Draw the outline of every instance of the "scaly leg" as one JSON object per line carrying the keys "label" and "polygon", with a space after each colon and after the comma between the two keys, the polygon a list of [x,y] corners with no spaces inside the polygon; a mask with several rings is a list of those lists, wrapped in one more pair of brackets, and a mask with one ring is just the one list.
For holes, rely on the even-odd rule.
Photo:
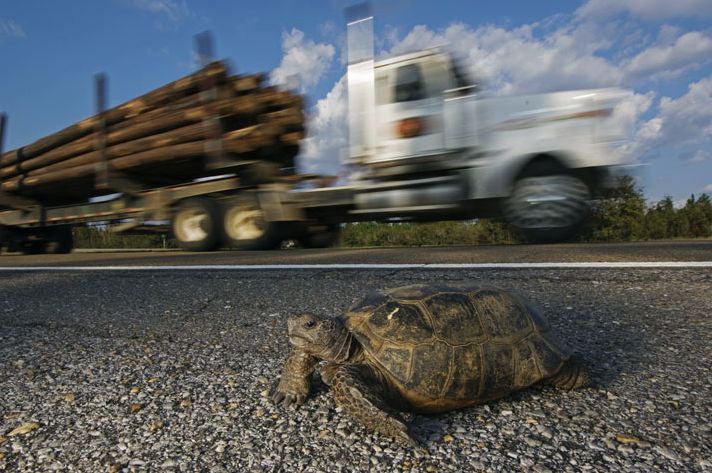
{"label": "scaly leg", "polygon": [[544,381],[545,383],[564,390],[571,390],[583,387],[591,387],[593,384],[588,371],[586,367],[578,357],[572,356],[562,367],[556,374]]}
{"label": "scaly leg", "polygon": [[272,401],[276,404],[281,404],[288,407],[290,404],[300,405],[304,403],[310,392],[310,379],[318,362],[317,358],[299,349],[293,349],[285,363],[280,380],[272,395]]}
{"label": "scaly leg", "polygon": [[[363,365],[329,365],[322,373],[323,378],[327,378],[333,391],[336,403],[341,407],[353,418],[359,421],[369,428],[382,434],[393,437],[399,441],[414,446],[419,446],[418,442],[410,436],[407,427],[394,411],[388,408],[384,395],[387,390],[381,378],[370,367]],[[324,371],[328,374],[324,377]]]}

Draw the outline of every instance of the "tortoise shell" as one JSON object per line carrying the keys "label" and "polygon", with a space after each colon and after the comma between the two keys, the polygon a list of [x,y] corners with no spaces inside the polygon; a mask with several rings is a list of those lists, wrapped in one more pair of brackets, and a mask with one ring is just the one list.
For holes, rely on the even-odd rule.
{"label": "tortoise shell", "polygon": [[413,285],[400,288],[373,293],[351,307],[345,315],[346,325],[363,347],[367,360],[377,366],[412,407],[434,412],[494,399],[554,375],[569,357],[568,351],[553,340],[547,321],[536,309],[512,293],[492,287],[457,287],[446,285]]}

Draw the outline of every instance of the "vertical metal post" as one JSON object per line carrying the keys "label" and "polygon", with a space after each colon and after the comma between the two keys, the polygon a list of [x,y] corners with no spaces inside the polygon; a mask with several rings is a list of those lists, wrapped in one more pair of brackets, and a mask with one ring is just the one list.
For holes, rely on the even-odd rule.
{"label": "vertical metal post", "polygon": [[96,172],[96,187],[100,189],[109,189],[109,166],[108,157],[106,151],[107,142],[106,135],[106,123],[105,112],[107,104],[107,79],[104,73],[95,74],[95,93],[97,121],[96,128],[96,148],[99,154],[100,159],[97,165]]}
{"label": "vertical metal post", "polygon": [[4,113],[0,113],[0,155],[2,155],[4,148],[4,142],[5,132],[7,120],[7,115]]}
{"label": "vertical metal post", "polygon": [[195,43],[197,59],[200,67],[205,67],[213,61],[214,57],[214,52],[212,36],[210,31],[205,31],[195,35]]}
{"label": "vertical metal post", "polygon": [[[24,210],[28,212],[38,210],[40,216],[40,220],[44,222],[44,211],[42,206],[38,202],[21,196],[14,193],[9,195],[0,190],[0,201],[3,205]],[[4,140],[8,122],[6,113],[0,113],[0,156],[4,151]],[[17,151],[19,159],[21,159],[21,147]],[[21,174],[20,187],[22,184],[23,177]],[[16,165],[19,166],[19,161],[16,161]]]}
{"label": "vertical metal post", "polygon": [[[207,135],[204,146],[206,158],[206,167],[209,169],[218,169],[226,166],[226,162],[223,151],[222,138],[224,132],[216,105],[218,94],[217,82],[214,75],[205,74],[201,82],[201,100],[205,114],[205,118],[203,122],[207,130]],[[199,65],[203,68],[207,67],[214,59],[214,43],[210,31],[206,31],[196,35],[195,40],[196,54]]]}

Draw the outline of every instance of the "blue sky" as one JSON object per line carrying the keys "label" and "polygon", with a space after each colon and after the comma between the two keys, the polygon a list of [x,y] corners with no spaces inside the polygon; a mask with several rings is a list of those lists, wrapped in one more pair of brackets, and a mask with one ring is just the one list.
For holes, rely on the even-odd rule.
{"label": "blue sky", "polygon": [[[377,54],[384,55],[443,44],[457,55],[497,94],[535,93],[565,88],[619,86],[633,91],[618,109],[620,122],[629,132],[629,140],[621,149],[632,162],[645,164],[638,173],[648,199],[657,200],[668,194],[680,202],[693,193],[712,192],[712,0],[616,0],[471,2],[387,0],[374,2]],[[303,170],[338,173],[341,150],[346,143],[344,67],[344,8],[355,2],[343,0],[299,1],[83,0],[0,0],[0,110],[10,115],[6,148],[19,147],[93,113],[92,77],[97,71],[109,74],[110,104],[117,104],[194,70],[193,34],[206,30],[214,32],[217,56],[230,59],[237,72],[268,72],[276,83],[291,78],[308,99],[310,136],[304,143],[300,161]]]}

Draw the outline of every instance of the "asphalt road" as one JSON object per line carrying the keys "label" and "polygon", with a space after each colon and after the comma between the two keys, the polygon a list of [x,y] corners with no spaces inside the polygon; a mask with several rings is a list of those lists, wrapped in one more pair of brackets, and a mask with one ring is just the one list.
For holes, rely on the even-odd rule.
{"label": "asphalt road", "polygon": [[[712,471],[712,317],[712,268],[641,269],[602,268],[562,269],[221,270],[157,270],[147,271],[0,271],[0,471],[684,471]],[[597,387],[572,392],[536,387],[483,406],[442,415],[408,417],[414,434],[424,444],[426,454],[365,430],[337,409],[325,387],[315,379],[313,397],[298,410],[273,406],[267,397],[287,354],[286,317],[300,310],[337,315],[369,290],[430,281],[466,281],[509,288],[524,294],[544,311],[557,334],[589,364]],[[492,261],[480,252],[501,252],[516,262],[571,253],[566,246],[556,246],[394,250],[285,251],[272,253],[160,254],[85,254],[23,259],[29,265],[103,264],[117,260],[132,264],[205,264],[279,260],[342,261],[435,261]],[[645,254],[652,260],[709,260],[709,241],[667,245],[663,256],[656,244],[590,246],[577,256],[599,262]],[[21,257],[1,256],[2,266],[17,266]]]}
{"label": "asphalt road", "polygon": [[0,267],[39,266],[55,266],[154,265],[309,264],[412,264],[439,263],[450,264],[473,263],[578,262],[697,261],[712,261],[712,240],[694,240],[692,241],[640,242],[616,244],[570,244],[466,246],[399,248],[365,248],[308,250],[300,249],[254,252],[232,251],[222,251],[206,253],[194,253],[177,251],[131,252],[123,251],[110,252],[82,251],[66,255],[0,255]]}

